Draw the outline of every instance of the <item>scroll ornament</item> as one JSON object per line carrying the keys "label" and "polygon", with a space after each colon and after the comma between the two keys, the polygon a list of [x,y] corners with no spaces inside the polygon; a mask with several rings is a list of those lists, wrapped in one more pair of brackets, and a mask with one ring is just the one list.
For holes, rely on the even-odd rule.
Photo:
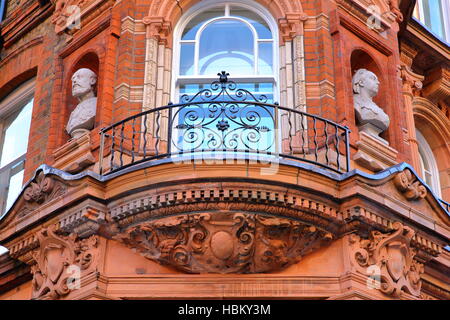
{"label": "scroll ornament", "polygon": [[402,291],[404,291],[415,296],[420,296],[421,284],[420,276],[424,271],[423,264],[414,259],[417,251],[409,245],[415,233],[411,228],[404,226],[397,221],[393,226],[394,230],[391,234],[384,234],[378,231],[372,231],[368,239],[363,239],[355,234],[350,235],[351,253],[352,262],[358,272],[369,275],[368,268],[374,266],[380,271],[379,278],[379,290],[387,295],[400,296]]}
{"label": "scroll ornament", "polygon": [[398,190],[401,191],[408,200],[412,200],[421,199],[425,198],[427,194],[427,190],[423,184],[414,176],[410,170],[406,169],[396,175],[394,179],[394,183]]}
{"label": "scroll ornament", "polygon": [[25,189],[24,194],[24,200],[28,202],[34,202],[40,204],[44,203],[46,201],[56,197],[60,195],[65,191],[63,187],[57,182],[49,176],[45,176],[43,172],[41,171],[36,178],[34,182],[31,182],[29,187]]}
{"label": "scroll ornament", "polygon": [[80,276],[82,272],[88,273],[93,271],[94,262],[97,256],[98,236],[94,236],[84,239],[77,239],[77,235],[73,234],[69,236],[60,236],[55,233],[55,228],[51,226],[37,234],[39,246],[33,254],[33,263],[31,270],[33,275],[32,286],[32,299],[58,299],[68,294],[75,288],[73,282],[76,276],[76,270],[80,270]]}
{"label": "scroll ornament", "polygon": [[299,261],[303,256],[327,243],[333,238],[332,234],[312,226],[289,219],[240,213],[226,213],[217,215],[204,214],[186,215],[165,218],[135,226],[116,236],[118,240],[135,249],[145,257],[163,264],[168,264],[180,270],[190,273],[254,273],[269,272],[281,269]]}
{"label": "scroll ornament", "polygon": [[41,170],[36,178],[29,185],[24,191],[23,196],[25,202],[22,208],[18,210],[18,217],[20,218],[25,216],[29,214],[34,210],[43,204],[52,200],[66,193],[67,189],[66,185],[50,176],[46,176]]}

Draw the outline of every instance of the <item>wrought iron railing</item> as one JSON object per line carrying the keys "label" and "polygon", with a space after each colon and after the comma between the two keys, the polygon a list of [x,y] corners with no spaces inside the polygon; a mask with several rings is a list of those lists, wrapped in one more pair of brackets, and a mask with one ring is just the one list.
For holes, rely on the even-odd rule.
{"label": "wrought iron railing", "polygon": [[226,71],[219,74],[219,80],[212,83],[208,89],[204,89],[193,95],[182,95],[178,104],[171,104],[142,112],[122,120],[101,130],[100,161],[100,174],[108,174],[139,163],[166,158],[196,157],[231,158],[262,159],[275,161],[280,158],[310,163],[340,173],[346,172],[350,169],[349,146],[349,129],[332,121],[299,110],[280,106],[276,103],[269,103],[266,95],[255,96],[252,92],[238,87],[235,82],[229,80]]}

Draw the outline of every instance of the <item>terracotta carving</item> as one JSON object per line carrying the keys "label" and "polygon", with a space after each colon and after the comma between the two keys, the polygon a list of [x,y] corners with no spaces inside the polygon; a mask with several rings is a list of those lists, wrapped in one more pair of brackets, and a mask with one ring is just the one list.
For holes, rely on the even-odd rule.
{"label": "terracotta carving", "polygon": [[24,206],[19,210],[18,216],[21,217],[27,214],[33,210],[40,205],[64,194],[67,190],[67,186],[61,182],[52,178],[51,176],[45,176],[41,170],[37,176],[24,191],[23,198],[25,202]]}
{"label": "terracotta carving", "polygon": [[79,103],[71,114],[65,130],[74,138],[79,137],[90,130],[93,129],[96,112],[97,102],[97,98],[95,94],[94,88],[97,82],[97,75],[91,70],[83,67],[75,72],[72,77],[72,95],[78,99]]}
{"label": "terracotta carving", "polygon": [[400,190],[408,200],[415,200],[420,198],[424,198],[427,194],[427,190],[423,184],[414,176],[410,170],[404,170],[396,175],[394,179],[394,183],[398,190]]}
{"label": "terracotta carving", "polygon": [[352,79],[353,93],[354,106],[357,120],[360,130],[377,137],[382,132],[388,128],[390,120],[387,114],[371,100],[378,94],[379,86],[379,80],[375,74],[365,69],[358,69]]}
{"label": "terracotta carving", "polygon": [[332,234],[293,220],[282,218],[240,213],[229,213],[207,213],[170,217],[144,223],[130,228],[124,233],[119,234],[115,237],[130,247],[137,249],[145,257],[190,273],[258,273],[279,270],[299,261],[303,256],[327,243],[333,238]]}
{"label": "terracotta carving", "polygon": [[70,268],[75,265],[81,271],[88,269],[96,258],[96,251],[98,238],[95,236],[82,240],[78,240],[75,234],[65,237],[56,235],[54,227],[50,227],[36,234],[40,246],[33,254],[33,263],[31,270],[33,274],[32,289],[32,299],[57,299],[68,294],[72,290],[71,283],[73,275]]}
{"label": "terracotta carving", "polygon": [[358,271],[367,275],[368,268],[372,266],[377,266],[380,271],[379,277],[380,281],[379,290],[386,294],[398,296],[404,291],[415,296],[420,296],[421,282],[420,276],[424,271],[423,264],[415,259],[417,251],[411,247],[410,243],[415,233],[411,228],[404,226],[398,222],[393,223],[394,232],[388,234],[384,234],[378,231],[372,231],[368,239],[363,239],[357,235],[353,234],[349,237],[352,247],[351,258]]}

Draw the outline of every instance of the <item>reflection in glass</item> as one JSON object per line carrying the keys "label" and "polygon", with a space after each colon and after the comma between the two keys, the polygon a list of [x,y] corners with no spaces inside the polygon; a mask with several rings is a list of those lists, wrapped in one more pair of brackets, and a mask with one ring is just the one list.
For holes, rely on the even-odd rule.
{"label": "reflection in glass", "polygon": [[194,59],[195,47],[195,43],[182,43],[181,46],[180,75],[190,75],[194,74]]}
{"label": "reflection in glass", "polygon": [[1,152],[1,158],[0,167],[4,166],[26,153],[28,144],[28,138],[31,120],[32,112],[33,100],[31,100],[20,112],[4,129],[3,142],[3,146]]}
{"label": "reflection in glass", "polygon": [[230,16],[242,18],[246,20],[255,28],[258,35],[258,38],[263,39],[272,39],[272,34],[268,25],[260,16],[253,12],[242,8],[236,7],[232,7],[230,11]]}
{"label": "reflection in glass", "polygon": [[426,23],[437,36],[444,39],[444,26],[442,16],[442,12],[441,0],[429,0],[423,2],[425,18]]}
{"label": "reflection in glass", "polygon": [[199,61],[199,74],[204,75],[208,74],[210,75],[215,74],[221,70],[226,70],[231,74],[237,75],[240,74],[254,74],[254,38],[252,32],[248,26],[241,22],[227,19],[218,21],[210,24],[206,28],[202,33],[200,40]]}
{"label": "reflection in glass", "polygon": [[273,74],[272,61],[273,63],[273,49],[272,42],[262,42],[260,43],[259,44],[259,62],[258,60],[259,65],[258,66],[260,75],[266,75]]}
{"label": "reflection in glass", "polygon": [[[9,182],[9,188],[7,196],[6,207],[5,206],[6,211],[10,208],[20,193],[22,188],[22,184],[24,176],[23,163],[21,163],[16,167],[19,167],[23,169],[12,175]],[[15,171],[15,167],[11,170]]]}
{"label": "reflection in glass", "polygon": [[223,6],[219,8],[208,9],[210,10],[203,12],[195,17],[191,20],[190,21],[185,28],[182,36],[182,40],[195,40],[195,39],[197,32],[202,25],[207,21],[213,18],[223,16],[225,11],[225,9]]}

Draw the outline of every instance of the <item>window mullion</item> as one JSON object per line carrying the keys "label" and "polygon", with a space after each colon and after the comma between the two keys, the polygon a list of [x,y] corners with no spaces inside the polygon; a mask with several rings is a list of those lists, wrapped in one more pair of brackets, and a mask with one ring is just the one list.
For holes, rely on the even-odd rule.
{"label": "window mullion", "polygon": [[254,60],[255,58],[254,64],[255,62],[254,71],[255,75],[258,75],[259,73],[259,44],[257,35],[255,33],[254,40]]}

